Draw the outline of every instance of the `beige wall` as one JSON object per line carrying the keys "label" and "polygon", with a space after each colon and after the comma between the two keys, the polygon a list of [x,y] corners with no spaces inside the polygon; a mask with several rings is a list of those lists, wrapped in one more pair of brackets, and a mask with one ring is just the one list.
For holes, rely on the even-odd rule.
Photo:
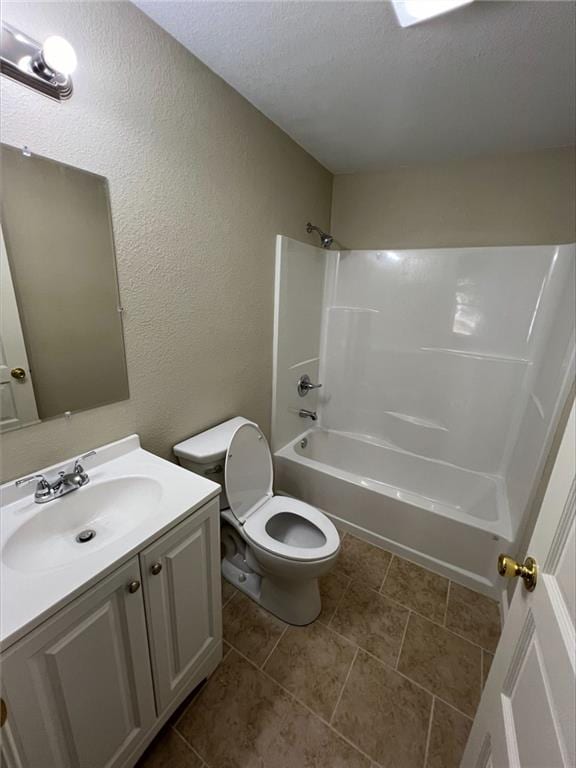
{"label": "beige wall", "polygon": [[576,154],[573,147],[460,161],[435,165],[398,168],[379,173],[364,173],[335,176],[333,189],[332,232],[343,248],[364,249],[537,244],[572,242],[576,241]]}
{"label": "beige wall", "polygon": [[4,19],[38,40],[59,33],[71,41],[80,57],[73,99],[61,105],[2,77],[2,140],[109,178],[128,362],[131,400],[6,434],[2,439],[2,475],[5,480],[136,431],[141,435],[145,447],[167,457],[173,444],[192,433],[237,413],[253,418],[268,430],[270,417],[275,234],[280,233],[316,244],[304,231],[308,219],[328,229],[332,176],[252,106],[129,3],[3,4]]}

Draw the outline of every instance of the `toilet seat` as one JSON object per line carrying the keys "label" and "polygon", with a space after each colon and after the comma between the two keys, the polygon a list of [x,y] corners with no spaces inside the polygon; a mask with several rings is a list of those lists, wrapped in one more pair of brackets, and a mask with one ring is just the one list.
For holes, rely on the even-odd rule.
{"label": "toilet seat", "polygon": [[332,557],[339,549],[339,535],[333,523],[317,508],[290,497],[274,496],[272,492],[273,470],[271,453],[265,437],[257,425],[250,423],[239,425],[230,442],[225,463],[225,483],[231,511],[242,527],[245,535],[254,545],[285,559],[303,562],[314,561]]}
{"label": "toilet seat", "polygon": [[[254,512],[245,522],[243,530],[247,538],[255,545],[262,548],[271,553],[289,560],[304,562],[314,561],[332,557],[337,552],[340,543],[338,531],[330,520],[317,508],[290,497],[273,496]],[[284,514],[294,516],[294,527],[300,526],[305,529],[309,528],[311,533],[323,537],[323,542],[318,545],[306,546],[296,543],[287,543],[276,538],[268,532],[270,528],[270,522]]]}

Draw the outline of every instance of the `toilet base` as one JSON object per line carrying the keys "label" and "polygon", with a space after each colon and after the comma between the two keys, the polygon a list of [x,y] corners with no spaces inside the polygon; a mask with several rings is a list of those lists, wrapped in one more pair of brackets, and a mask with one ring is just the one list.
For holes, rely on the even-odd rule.
{"label": "toilet base", "polygon": [[230,559],[223,557],[221,564],[222,577],[265,609],[285,622],[292,625],[301,626],[312,623],[319,615],[321,610],[321,601],[318,583],[317,579],[290,581],[286,581],[282,579],[273,579],[266,575],[261,575],[255,572],[246,572],[245,567],[241,568]]}

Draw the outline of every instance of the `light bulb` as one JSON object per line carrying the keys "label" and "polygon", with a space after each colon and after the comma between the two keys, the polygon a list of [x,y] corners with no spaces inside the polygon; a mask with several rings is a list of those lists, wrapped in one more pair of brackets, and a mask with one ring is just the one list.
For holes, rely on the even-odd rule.
{"label": "light bulb", "polygon": [[42,48],[42,58],[45,65],[54,72],[68,76],[74,72],[77,65],[77,58],[73,47],[68,41],[59,36],[50,36],[45,41]]}

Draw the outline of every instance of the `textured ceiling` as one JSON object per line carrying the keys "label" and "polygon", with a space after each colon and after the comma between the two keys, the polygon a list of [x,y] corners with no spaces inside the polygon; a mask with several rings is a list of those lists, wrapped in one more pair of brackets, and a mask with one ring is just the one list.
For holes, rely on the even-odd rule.
{"label": "textured ceiling", "polygon": [[575,4],[569,0],[557,2],[480,2],[417,27],[400,29],[391,6],[385,0],[349,2],[242,2],[165,2],[135,1],[138,6],[333,172],[352,172],[487,153],[524,150],[573,144],[576,127]]}

